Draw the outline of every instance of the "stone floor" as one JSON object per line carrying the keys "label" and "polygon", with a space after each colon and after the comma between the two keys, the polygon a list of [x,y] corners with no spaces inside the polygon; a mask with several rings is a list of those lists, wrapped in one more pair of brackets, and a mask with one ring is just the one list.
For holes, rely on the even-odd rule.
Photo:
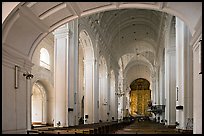
{"label": "stone floor", "polygon": [[161,124],[154,122],[146,120],[147,121],[139,121],[141,122],[136,121],[130,125],[120,130],[118,130],[112,133],[117,134],[182,134],[178,132],[177,133],[176,129],[170,128],[168,128]]}

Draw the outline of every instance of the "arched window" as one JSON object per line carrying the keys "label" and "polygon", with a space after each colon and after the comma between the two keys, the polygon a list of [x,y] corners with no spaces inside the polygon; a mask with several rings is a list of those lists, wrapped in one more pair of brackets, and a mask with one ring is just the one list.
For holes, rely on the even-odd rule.
{"label": "arched window", "polygon": [[50,70],[50,57],[48,52],[45,48],[41,48],[40,53],[40,66],[41,66],[49,70]]}

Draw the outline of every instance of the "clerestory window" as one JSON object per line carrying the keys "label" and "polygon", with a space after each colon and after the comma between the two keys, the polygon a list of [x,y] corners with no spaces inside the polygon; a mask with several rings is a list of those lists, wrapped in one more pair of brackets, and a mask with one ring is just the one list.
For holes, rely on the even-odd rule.
{"label": "clerestory window", "polygon": [[48,52],[45,48],[41,48],[40,53],[40,66],[41,66],[49,70],[50,70],[50,57]]}

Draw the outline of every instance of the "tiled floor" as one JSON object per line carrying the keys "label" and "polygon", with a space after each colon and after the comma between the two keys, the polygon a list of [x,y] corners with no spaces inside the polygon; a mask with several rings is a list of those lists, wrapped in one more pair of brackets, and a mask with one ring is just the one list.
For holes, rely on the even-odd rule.
{"label": "tiled floor", "polygon": [[128,126],[127,126],[121,130],[119,130],[113,133],[116,134],[181,134],[175,130],[177,129],[169,128],[168,128],[161,124],[155,122],[149,121],[140,121],[142,122],[135,121],[134,123]]}

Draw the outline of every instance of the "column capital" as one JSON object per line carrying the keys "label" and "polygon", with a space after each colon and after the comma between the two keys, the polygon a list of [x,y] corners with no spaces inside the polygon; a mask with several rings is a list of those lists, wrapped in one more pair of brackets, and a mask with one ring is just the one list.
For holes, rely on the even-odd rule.
{"label": "column capital", "polygon": [[66,24],[62,26],[54,31],[53,34],[56,38],[63,38],[67,36],[69,37],[73,34],[72,33],[69,29],[68,25]]}

